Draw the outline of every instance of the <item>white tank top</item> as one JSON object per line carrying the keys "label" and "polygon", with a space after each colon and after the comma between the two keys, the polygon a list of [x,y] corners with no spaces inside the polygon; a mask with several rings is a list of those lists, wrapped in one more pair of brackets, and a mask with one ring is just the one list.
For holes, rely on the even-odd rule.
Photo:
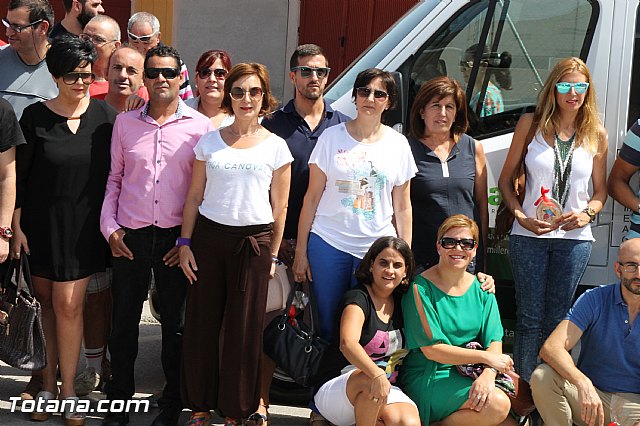
{"label": "white tank top", "polygon": [[[526,187],[523,210],[527,217],[536,217],[536,207],[534,203],[541,197],[541,185],[546,189],[553,188],[554,164],[554,151],[543,138],[539,131],[530,144],[525,158],[526,170]],[[594,155],[580,146],[574,150],[572,161],[570,181],[571,185],[568,194],[564,212],[574,211],[579,212],[586,208],[590,197],[588,189],[592,173]],[[594,241],[590,224],[567,232],[559,229],[539,236],[521,226],[517,221],[515,221],[510,234],[542,238],[559,238]]]}

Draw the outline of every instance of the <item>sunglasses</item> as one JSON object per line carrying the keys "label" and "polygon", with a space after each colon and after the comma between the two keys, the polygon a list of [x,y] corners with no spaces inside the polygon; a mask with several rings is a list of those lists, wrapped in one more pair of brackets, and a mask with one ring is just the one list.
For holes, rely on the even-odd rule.
{"label": "sunglasses", "polygon": [[115,40],[107,40],[104,38],[98,35],[89,35],[83,33],[79,35],[79,38],[83,40],[92,42],[95,45],[100,46],[105,44],[108,43],[117,41]]}
{"label": "sunglasses", "polygon": [[380,90],[372,90],[371,88],[367,87],[357,87],[356,90],[357,96],[365,98],[369,98],[372,92],[375,99],[382,100],[387,99],[388,95],[388,93],[384,91]]}
{"label": "sunglasses", "polygon": [[580,82],[574,83],[564,82],[556,83],[556,88],[559,94],[567,94],[573,87],[577,95],[578,94],[584,94],[587,90],[589,86],[589,82]]}
{"label": "sunglasses", "polygon": [[32,27],[42,22],[43,20],[44,19],[40,19],[31,23],[25,25],[21,25],[10,23],[6,18],[2,18],[2,22],[5,27],[8,28],[12,29],[15,33],[20,33],[24,30],[30,27]]}
{"label": "sunglasses", "polygon": [[290,71],[294,72],[299,71],[301,77],[306,78],[311,77],[312,73],[315,73],[318,79],[321,79],[327,77],[331,69],[332,68],[326,67],[315,67],[301,66],[297,66],[290,69]]}
{"label": "sunglasses", "polygon": [[221,68],[212,69],[208,68],[204,69],[201,69],[197,72],[198,76],[202,79],[208,79],[212,73],[215,77],[220,79],[225,78],[228,73],[229,72],[225,69]]}
{"label": "sunglasses", "polygon": [[473,250],[476,245],[476,241],[474,239],[470,238],[457,239],[449,237],[443,237],[440,241],[440,245],[445,249],[454,249],[458,244],[461,249],[468,251]]}
{"label": "sunglasses", "polygon": [[153,33],[149,35],[141,36],[137,36],[128,31],[128,37],[130,41],[135,42],[150,43],[151,39],[158,33]]}
{"label": "sunglasses", "polygon": [[250,99],[257,100],[261,98],[263,94],[263,89],[260,87],[253,87],[247,90],[245,90],[239,87],[232,87],[229,93],[232,99],[239,101],[243,99],[246,93],[250,94],[249,95]]}
{"label": "sunglasses", "polygon": [[80,78],[82,83],[88,85],[95,81],[95,74],[88,72],[70,72],[62,75],[62,79],[64,83],[68,85],[72,85],[76,83]]}
{"label": "sunglasses", "polygon": [[[464,68],[472,68],[474,63],[474,61],[472,60],[467,61],[461,60],[460,62],[460,66]],[[481,64],[487,65],[489,61],[485,60],[481,60],[480,63]]]}
{"label": "sunglasses", "polygon": [[145,76],[150,79],[157,79],[161,73],[165,79],[174,79],[180,75],[180,69],[174,68],[146,68],[144,71]]}

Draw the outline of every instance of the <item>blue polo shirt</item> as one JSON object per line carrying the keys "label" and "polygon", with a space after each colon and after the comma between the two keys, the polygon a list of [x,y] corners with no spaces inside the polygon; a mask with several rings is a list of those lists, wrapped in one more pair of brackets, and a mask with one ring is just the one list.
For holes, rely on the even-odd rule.
{"label": "blue polo shirt", "polygon": [[293,157],[291,181],[287,214],[283,238],[288,239],[297,238],[298,220],[303,203],[303,199],[308,187],[309,179],[309,168],[308,161],[319,137],[326,128],[351,120],[348,116],[333,110],[329,104],[324,100],[325,111],[324,117],[315,129],[311,129],[307,123],[296,111],[293,99],[283,107],[264,119],[261,124],[270,131],[283,138],[286,142]]}
{"label": "blue polo shirt", "polygon": [[566,318],[577,326],[583,333],[581,340],[581,349],[577,366],[592,382],[596,388],[608,392],[640,393],[640,322],[636,320],[632,328],[630,325],[628,308],[622,297],[620,283],[609,285],[603,285],[589,290],[582,295],[568,313]]}
{"label": "blue polo shirt", "polygon": [[[623,145],[620,150],[619,154],[619,158],[632,165],[640,168],[640,120],[634,123],[627,133]],[[631,223],[634,229],[630,229],[626,237],[627,238],[640,238],[640,233],[635,229],[639,229],[640,225],[640,216],[637,211],[633,211],[630,218]],[[640,196],[640,187],[637,192],[637,195]]]}

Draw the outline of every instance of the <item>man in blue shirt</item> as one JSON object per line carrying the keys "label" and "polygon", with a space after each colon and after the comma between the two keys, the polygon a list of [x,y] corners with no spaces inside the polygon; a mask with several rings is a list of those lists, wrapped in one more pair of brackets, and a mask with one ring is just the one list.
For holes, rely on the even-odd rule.
{"label": "man in blue shirt", "polygon": [[[610,285],[605,285],[589,290],[582,295],[543,345],[539,355],[546,363],[539,366],[532,375],[530,383],[537,410],[547,425],[608,425],[613,419],[623,425],[635,425],[640,419],[640,326],[633,324],[640,309],[640,239],[629,239],[621,244],[615,271],[621,282]],[[569,352],[579,341],[582,345],[576,365]]]}

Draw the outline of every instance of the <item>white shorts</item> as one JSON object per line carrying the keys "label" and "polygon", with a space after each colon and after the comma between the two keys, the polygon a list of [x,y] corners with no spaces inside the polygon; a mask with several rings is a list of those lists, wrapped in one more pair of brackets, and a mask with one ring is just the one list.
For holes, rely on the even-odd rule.
{"label": "white shorts", "polygon": [[[346,388],[349,377],[355,370],[351,370],[323,384],[314,397],[314,403],[321,415],[331,423],[337,426],[349,426],[355,424],[355,411],[354,407],[349,400],[346,392]],[[408,403],[416,407],[416,405],[402,390],[393,384],[387,399],[387,404],[400,403]]]}

